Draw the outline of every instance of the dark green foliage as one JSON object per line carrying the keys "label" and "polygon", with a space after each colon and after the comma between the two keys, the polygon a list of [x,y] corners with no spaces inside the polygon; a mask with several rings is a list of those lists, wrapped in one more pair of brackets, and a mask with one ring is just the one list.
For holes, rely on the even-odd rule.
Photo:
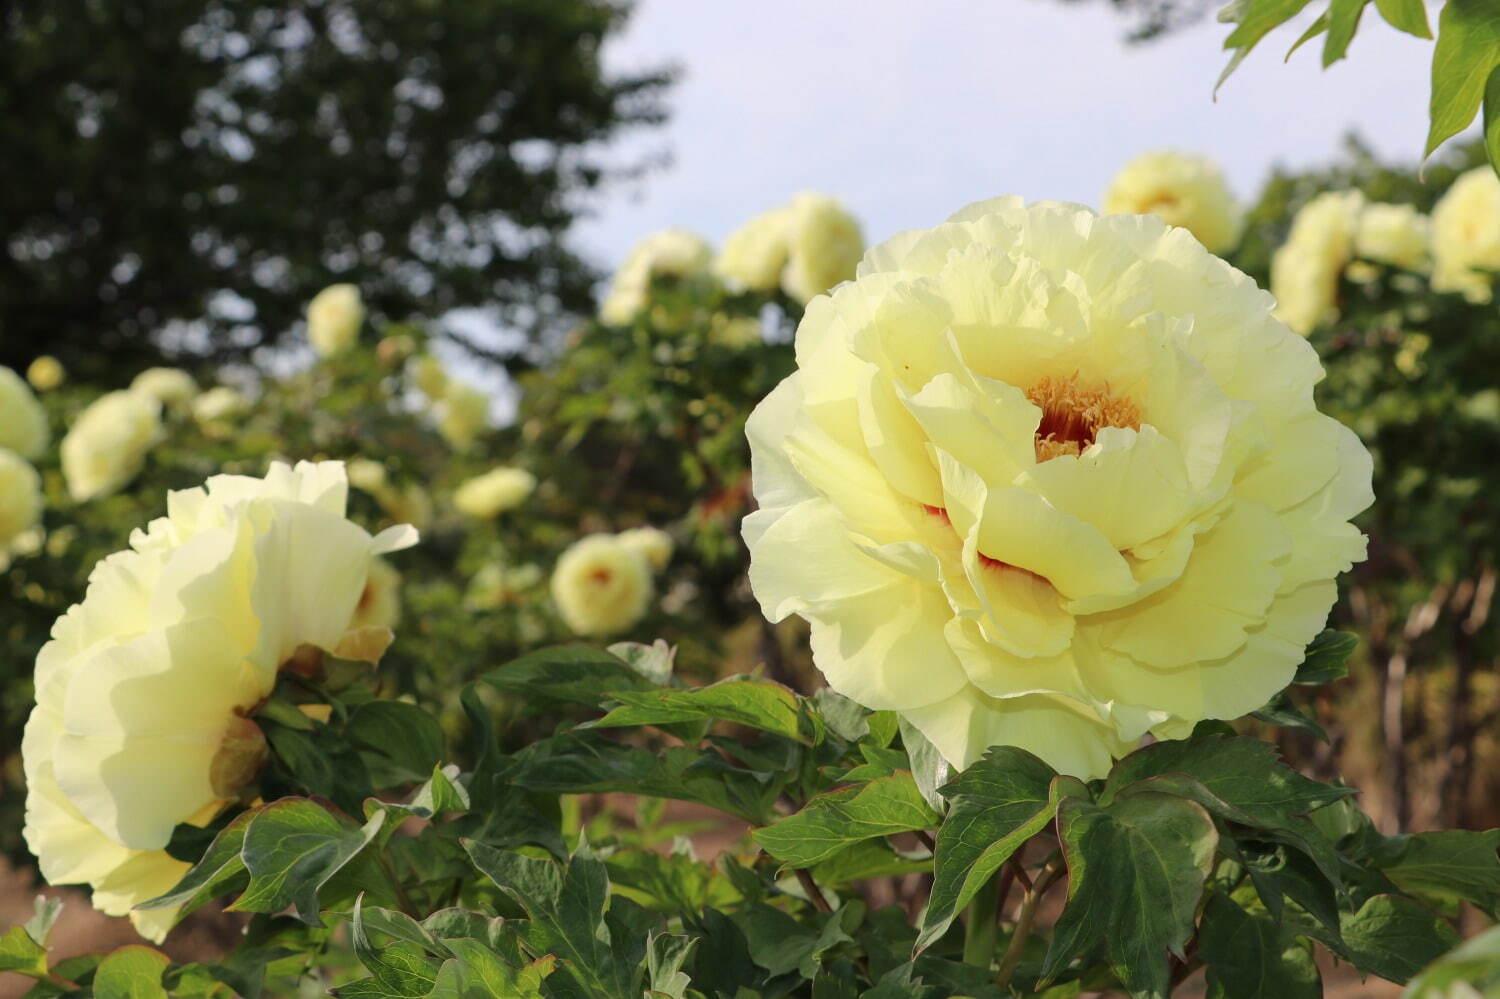
{"label": "dark green foliage", "polygon": [[[104,0],[70,8],[25,0],[5,7],[0,25],[0,146],[7,150],[6,182],[0,192],[8,252],[0,253],[0,363],[18,367],[40,352],[59,354],[73,371],[135,364],[157,352],[230,354],[275,341],[290,330],[314,292],[338,279],[356,282],[374,310],[392,320],[481,306],[506,328],[559,333],[567,313],[588,311],[593,275],[562,242],[583,196],[639,164],[608,165],[595,150],[624,130],[661,121],[666,72],[608,75],[599,60],[603,41],[623,26],[629,6],[606,0],[449,0],[427,4],[230,0],[141,4]],[[155,336],[176,319],[193,324],[190,335]]]}

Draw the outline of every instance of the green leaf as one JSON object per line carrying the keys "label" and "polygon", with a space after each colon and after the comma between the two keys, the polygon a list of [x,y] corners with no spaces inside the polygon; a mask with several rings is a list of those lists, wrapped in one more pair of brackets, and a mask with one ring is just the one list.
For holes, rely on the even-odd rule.
{"label": "green leaf", "polygon": [[676,648],[660,638],[651,645],[627,641],[614,643],[607,647],[607,651],[618,658],[636,672],[654,684],[665,685],[672,680]]}
{"label": "green leaf", "polygon": [[1357,646],[1358,639],[1353,633],[1326,630],[1313,639],[1306,649],[1304,660],[1297,670],[1292,683],[1302,685],[1321,685],[1344,678],[1348,673],[1347,661]]}
{"label": "green leaf", "polygon": [[1385,20],[1394,28],[1424,39],[1432,38],[1426,12],[1425,0],[1375,0],[1377,9]]}
{"label": "green leaf", "polygon": [[24,925],[13,926],[0,937],[0,972],[15,972],[35,977],[44,977],[48,972],[48,961],[45,947],[33,938]]}
{"label": "green leaf", "polygon": [[1281,691],[1274,695],[1266,705],[1252,713],[1251,717],[1276,726],[1304,731],[1323,742],[1329,742],[1328,734],[1318,722],[1301,711],[1289,697],[1287,691]]}
{"label": "green leaf", "polygon": [[[355,954],[372,976],[373,988],[366,986],[359,990],[367,994],[376,989],[382,995],[407,999],[419,999],[428,995],[435,985],[440,962],[430,956],[427,952],[433,942],[418,924],[402,914],[372,910],[377,920],[366,921],[362,899],[357,899],[353,911],[351,934]],[[373,928],[395,939],[377,948],[372,943],[368,933]],[[340,989],[339,995],[346,996],[350,993]]]}
{"label": "green leaf", "polygon": [[1287,62],[1295,52],[1307,42],[1327,31],[1329,27],[1328,11],[1321,13],[1288,50],[1284,58]]}
{"label": "green leaf", "polygon": [[1180,956],[1193,931],[1196,911],[1206,877],[1213,865],[1218,838],[1213,821],[1201,805],[1178,797],[1146,791],[1130,791],[1103,808],[1079,797],[1066,797],[1058,804],[1058,828],[1069,875],[1068,898],[1044,962],[1043,979],[1055,977],[1071,960],[1103,941],[1108,963],[1123,985],[1135,996],[1165,999],[1169,990],[1168,953]]}
{"label": "green leaf", "polygon": [[1329,26],[1322,56],[1322,64],[1325,69],[1345,56],[1347,49],[1357,30],[1359,21],[1370,0],[1331,0],[1329,8]]}
{"label": "green leaf", "polygon": [[1307,947],[1297,941],[1291,928],[1263,916],[1249,912],[1223,893],[1214,892],[1204,910],[1199,936],[1199,954],[1207,964],[1207,994],[1210,999],[1319,999],[1322,995],[1321,979],[1315,962]]}
{"label": "green leaf", "polygon": [[950,766],[931,742],[903,717],[898,717],[898,730],[910,761],[910,771],[922,795],[933,808],[941,814],[946,809],[946,802],[937,789],[947,783],[951,775]]}
{"label": "green leaf", "polygon": [[1235,23],[1236,27],[1225,40],[1224,48],[1233,52],[1230,62],[1220,76],[1215,87],[1216,91],[1265,35],[1298,14],[1310,0],[1235,0],[1220,12],[1218,20]]}
{"label": "green leaf", "polygon": [[378,809],[391,814],[384,830],[387,838],[394,831],[395,827],[408,816],[429,819],[436,815],[467,812],[471,804],[468,791],[460,781],[458,767],[450,765],[446,767],[435,766],[429,779],[413,793],[409,801],[402,803],[392,803],[373,798],[365,800],[364,813],[368,820]]}
{"label": "green leaf", "polygon": [[241,813],[217,835],[202,856],[168,893],[138,904],[134,908],[147,910],[180,906],[183,916],[215,897],[242,890],[249,879],[241,855],[247,827],[260,810],[253,810]]}
{"label": "green leaf", "polygon": [[518,968],[513,967],[477,939],[457,939],[446,942],[456,956],[442,964],[429,999],[491,999],[498,996],[507,999],[544,999],[543,981],[555,970],[556,958],[549,955]]}
{"label": "green leaf", "polygon": [[687,992],[692,983],[690,977],[681,970],[698,943],[697,939],[689,936],[661,933],[652,935],[648,942],[647,953],[647,986],[653,995],[659,995],[667,999],[687,999]]}
{"label": "green leaf", "polygon": [[1442,142],[1466,128],[1473,120],[1480,107],[1491,74],[1500,63],[1500,21],[1490,0],[1447,0],[1439,16],[1439,31],[1433,56],[1429,133],[1423,156],[1430,156]]}
{"label": "green leaf", "polygon": [[1459,938],[1446,921],[1417,901],[1403,896],[1383,894],[1368,898],[1357,912],[1343,914],[1341,931],[1350,959],[1361,970],[1402,984],[1456,944]]}
{"label": "green leaf", "polygon": [[806,718],[796,695],[784,686],[773,682],[741,677],[732,677],[704,687],[684,689],[656,689],[648,691],[616,691],[609,695],[621,704],[604,717],[584,727],[600,728],[671,724],[705,720],[729,721],[809,744],[815,741],[813,726]]}
{"label": "green leaf", "polygon": [[1428,966],[1412,980],[1403,999],[1445,999],[1466,994],[1454,986],[1461,983],[1474,990],[1472,994],[1491,997],[1500,992],[1500,926],[1495,926],[1466,941]]}
{"label": "green leaf", "polygon": [[1050,766],[1023,749],[997,745],[940,790],[951,806],[936,836],[934,880],[917,948],[921,950],[940,938],[963,907],[1025,841],[1042,829],[1055,815],[1058,800],[1066,793],[1088,793],[1075,779],[1060,779]]}
{"label": "green leaf", "polygon": [[1469,900],[1493,915],[1500,904],[1500,828],[1486,831],[1445,830],[1389,838],[1374,865],[1404,892],[1441,902]]}
{"label": "green leaf", "polygon": [[443,733],[435,717],[416,705],[394,700],[376,700],[360,705],[351,716],[344,733],[352,743],[372,751],[388,765],[383,767],[370,766],[378,787],[390,787],[401,783],[425,780],[439,764],[443,754]]}
{"label": "green leaf", "polygon": [[752,838],[785,865],[804,868],[817,864],[856,842],[916,830],[924,830],[938,825],[939,817],[926,803],[908,772],[901,773],[818,795],[809,800],[800,811],[754,833]]}
{"label": "green leaf", "polygon": [[60,915],[64,904],[62,900],[39,895],[35,898],[33,914],[22,926],[30,937],[39,944],[45,946],[52,929]]}
{"label": "green leaf", "polygon": [[932,871],[932,858],[924,852],[908,854],[894,849],[884,841],[864,840],[839,851],[811,868],[811,873],[818,884],[828,887],[871,878],[899,876],[911,873]]}
{"label": "green leaf", "polygon": [[864,914],[864,904],[853,900],[831,914],[818,916],[820,923],[814,928],[805,925],[783,911],[763,903],[753,903],[737,910],[732,917],[744,936],[753,962],[775,977],[795,972],[808,980],[817,977],[823,954],[841,944],[852,942],[852,933]]}
{"label": "green leaf", "polygon": [[112,952],[100,963],[93,979],[94,999],[168,999],[168,994],[162,984],[162,974],[171,962],[166,955],[150,947],[139,945],[128,945]]}
{"label": "green leaf", "polygon": [[1489,76],[1486,86],[1483,108],[1483,128],[1486,153],[1492,168],[1500,174],[1500,67],[1496,67]]}
{"label": "green leaf", "polygon": [[463,844],[478,870],[486,876],[528,914],[529,922],[519,931],[527,951],[538,957],[553,953],[564,962],[554,976],[573,986],[578,994],[621,999],[634,999],[633,986],[636,963],[628,952],[632,941],[615,941],[604,916],[609,900],[609,884],[605,864],[585,851],[584,845],[563,865],[497,849],[466,839]]}
{"label": "green leaf", "polygon": [[245,833],[242,856],[250,878],[246,890],[229,908],[234,911],[277,912],[293,905],[299,918],[308,925],[320,926],[318,892],[378,834],[387,816],[379,811],[362,827],[338,817],[309,799],[287,798],[271,803],[255,813]]}
{"label": "green leaf", "polygon": [[658,690],[657,685],[609,652],[592,646],[577,644],[543,649],[528,654],[482,676],[482,681],[499,690],[531,699],[541,699],[596,708],[609,698],[610,692]]}

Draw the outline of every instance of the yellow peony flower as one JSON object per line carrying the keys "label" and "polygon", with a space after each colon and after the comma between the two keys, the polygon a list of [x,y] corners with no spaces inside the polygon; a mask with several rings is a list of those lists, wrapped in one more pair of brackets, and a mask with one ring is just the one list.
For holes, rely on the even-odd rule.
{"label": "yellow peony flower", "polygon": [[50,440],[50,436],[45,411],[25,381],[10,368],[0,367],[0,446],[15,452],[24,458],[35,459],[45,450]]}
{"label": "yellow peony flower", "polygon": [[408,363],[407,370],[408,376],[421,392],[431,400],[436,401],[441,399],[447,391],[449,384],[449,379],[446,371],[440,360],[430,354],[424,354],[414,358]]}
{"label": "yellow peony flower", "polygon": [[551,589],[554,601],[567,627],[581,635],[599,637],[617,634],[628,629],[644,616],[653,595],[651,572],[644,556],[636,549],[623,543],[616,535],[594,534],[578,540],[559,557],[551,579]]}
{"label": "yellow peony flower", "polygon": [[388,476],[385,466],[379,462],[368,459],[360,458],[347,462],[347,478],[351,485],[373,495],[386,488],[388,484]]}
{"label": "yellow peony flower", "polygon": [[599,318],[609,325],[628,325],[647,304],[652,280],[657,277],[686,278],[709,272],[713,250],[702,238],[686,230],[673,227],[645,237],[632,249],[612,280],[610,288],[600,307]]}
{"label": "yellow peony flower", "polygon": [[440,435],[453,447],[460,450],[467,450],[489,425],[489,399],[481,390],[461,382],[451,381],[439,403],[437,428]]}
{"label": "yellow peony flower", "polygon": [[1187,229],[1213,253],[1223,253],[1238,244],[1245,220],[1222,172],[1212,160],[1171,150],[1145,152],[1129,161],[1114,178],[1103,198],[1103,212],[1111,214],[1154,214],[1169,224]]}
{"label": "yellow peony flower", "polygon": [[1354,252],[1359,258],[1415,272],[1425,272],[1430,266],[1429,256],[1430,227],[1428,218],[1410,205],[1378,203],[1372,203],[1365,206],[1360,216],[1354,239]]}
{"label": "yellow peony flower", "polygon": [[366,312],[358,287],[352,284],[340,283],[325,288],[312,299],[307,308],[307,332],[308,340],[317,353],[325,357],[331,357],[349,348],[357,338],[365,318]]}
{"label": "yellow peony flower", "polygon": [[854,276],[855,269],[864,251],[863,235],[858,222],[836,199],[822,194],[800,193],[791,202],[787,264],[782,276],[782,288],[794,300],[804,303]]}
{"label": "yellow peony flower", "polygon": [[662,571],[671,560],[674,550],[674,543],[670,534],[658,528],[646,526],[624,531],[617,535],[620,543],[639,552],[654,571]]}
{"label": "yellow peony flower", "polygon": [[131,382],[130,391],[146,395],[156,400],[163,408],[176,412],[184,411],[198,394],[198,387],[191,375],[179,368],[155,367],[142,372]]}
{"label": "yellow peony flower", "polygon": [[1493,277],[1485,271],[1500,271],[1500,183],[1491,167],[1485,165],[1469,171],[1458,177],[1435,206],[1432,213],[1432,253],[1434,264],[1431,285],[1437,291],[1462,293],[1471,303],[1480,304],[1491,302]]}
{"label": "yellow peony flower", "polygon": [[788,257],[790,232],[793,214],[789,206],[782,206],[755,216],[728,237],[712,265],[713,273],[734,289],[768,292],[778,288]]}
{"label": "yellow peony flower", "polygon": [[40,477],[30,463],[13,451],[0,447],[0,572],[8,567],[12,546],[36,527],[40,520],[43,504]]}
{"label": "yellow peony flower", "polygon": [[542,581],[541,568],[531,563],[510,567],[497,563],[490,563],[481,567],[471,579],[464,598],[464,605],[474,609],[493,610],[516,601],[526,591]]}
{"label": "yellow peony flower", "polygon": [[532,492],[537,484],[534,475],[523,469],[502,466],[462,483],[455,491],[453,497],[454,505],[460,512],[479,519],[491,519],[520,505]]}
{"label": "yellow peony flower", "polygon": [[935,229],[904,233],[868,252],[854,281],[811,304],[796,333],[797,370],[757,407],[748,423],[757,511],[744,520],[754,592],[771,621],[797,614],[810,621],[813,658],[832,688],[868,707],[900,711],[955,767],[967,767],[995,743],[1023,747],[1070,775],[1098,777],[1145,732],[1173,738],[1204,718],[1234,718],[1259,707],[1289,682],[1336,597],[1334,576],[1364,555],[1365,539],[1347,520],[1371,502],[1371,457],[1351,432],[1315,409],[1312,389],[1323,373],[1313,348],[1271,316],[1272,299],[1186,232],[1147,215],[1098,216],[1079,206],[1004,198],[969,206]]}
{"label": "yellow peony flower", "polygon": [[160,405],[153,396],[131,391],[118,391],[104,394],[83,411],[60,444],[61,463],[70,496],[78,503],[115,493],[141,471],[147,451],[156,442],[160,429]]}
{"label": "yellow peony flower", "polygon": [[202,393],[192,403],[192,414],[196,422],[201,426],[210,426],[224,423],[242,415],[250,409],[250,400],[237,390],[228,386],[216,386]]}
{"label": "yellow peony flower", "polygon": [[24,836],[49,883],[89,883],[95,906],[112,915],[130,914],[139,933],[160,942],[177,917],[171,910],[130,911],[134,905],[168,891],[189,867],[163,852],[176,824],[205,824],[231,802],[249,796],[266,753],[265,739],[248,714],[274,689],[278,670],[307,645],[336,654],[384,648],[390,636],[350,631],[375,556],[415,543],[415,532],[404,526],[373,537],[344,518],[346,486],[341,463],[273,465],[265,479],[216,475],[204,487],[170,493],[167,514],[132,535],[130,546],[95,565],[84,600],[59,618],[36,663],[36,704],[25,727],[22,750],[28,792]]}
{"label": "yellow peony flower", "polygon": [[42,355],[33,360],[27,369],[26,378],[37,391],[49,391],[60,386],[66,380],[66,372],[63,366],[54,356]]}
{"label": "yellow peony flower", "polygon": [[394,629],[399,623],[401,615],[401,603],[400,590],[402,575],[383,558],[375,558],[371,560],[365,586],[359,598],[350,627],[354,630],[370,628]]}
{"label": "yellow peony flower", "polygon": [[1338,281],[1354,254],[1354,242],[1364,204],[1362,193],[1356,191],[1322,193],[1312,199],[1294,217],[1287,242],[1274,252],[1271,264],[1270,289],[1277,301],[1275,315],[1294,330],[1304,336],[1337,313]]}

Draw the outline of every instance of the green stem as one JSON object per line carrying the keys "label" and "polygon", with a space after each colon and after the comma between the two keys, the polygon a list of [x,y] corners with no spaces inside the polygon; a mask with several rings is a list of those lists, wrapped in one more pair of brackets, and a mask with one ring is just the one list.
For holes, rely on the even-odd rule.
{"label": "green stem", "polygon": [[1003,987],[1007,986],[1021,958],[1025,943],[1030,934],[1034,921],[1038,904],[1048,889],[1064,870],[1061,854],[1054,853],[1031,887],[1024,895],[1018,912],[1016,925],[1005,953],[1001,960],[998,975],[998,982]]}
{"label": "green stem", "polygon": [[997,945],[999,928],[1000,878],[998,874],[989,879],[978,891],[968,906],[963,955],[964,963],[988,970],[992,967]]}

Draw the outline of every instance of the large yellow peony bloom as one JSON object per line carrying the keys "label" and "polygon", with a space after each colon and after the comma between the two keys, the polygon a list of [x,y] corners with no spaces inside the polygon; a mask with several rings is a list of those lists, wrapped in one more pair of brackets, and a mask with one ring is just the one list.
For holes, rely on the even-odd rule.
{"label": "large yellow peony bloom", "polygon": [[25,459],[36,459],[45,449],[51,439],[45,412],[29,386],[17,373],[7,367],[0,367],[0,446],[15,452]]}
{"label": "large yellow peony bloom", "polygon": [[1243,216],[1222,172],[1214,162],[1206,158],[1169,150],[1145,152],[1127,163],[1112,181],[1103,199],[1103,211],[1112,214],[1155,214],[1169,224],[1186,228],[1212,252],[1221,253],[1233,248],[1239,241],[1243,228]]}
{"label": "large yellow peony bloom", "polygon": [[309,341],[319,355],[330,357],[342,352],[352,345],[357,338],[365,318],[366,312],[358,287],[352,284],[342,283],[323,288],[307,305],[307,335]]}
{"label": "large yellow peony bloom", "polygon": [[101,396],[81,413],[60,444],[61,463],[70,496],[80,502],[108,495],[120,489],[140,472],[147,452],[156,441],[160,431],[160,403],[151,395],[129,391],[116,391]]}
{"label": "large yellow peony bloom", "polygon": [[1487,165],[1471,170],[1458,177],[1434,207],[1432,215],[1432,250],[1434,265],[1431,284],[1436,291],[1461,293],[1472,303],[1483,304],[1491,301],[1493,277],[1484,271],[1500,271],[1500,183],[1491,167]]}
{"label": "large yellow peony bloom", "polygon": [[713,249],[702,238],[686,230],[673,227],[645,237],[634,246],[613,278],[609,289],[600,307],[599,318],[609,325],[628,325],[647,304],[652,279],[658,277],[687,278],[709,272]]}
{"label": "large yellow peony bloom", "polygon": [[1305,336],[1337,311],[1338,281],[1354,255],[1354,243],[1364,205],[1363,195],[1357,191],[1319,193],[1294,216],[1287,242],[1276,250],[1271,261],[1270,289],[1276,300],[1275,315],[1297,332]]}
{"label": "large yellow peony bloom", "polygon": [[454,491],[453,503],[460,512],[479,519],[491,519],[521,504],[532,492],[537,484],[535,476],[524,469],[500,466],[464,482]]}
{"label": "large yellow peony bloom", "polygon": [[[249,715],[274,688],[278,670],[302,647],[369,654],[390,637],[350,631],[376,555],[413,544],[416,533],[404,525],[373,537],[344,518],[346,484],[341,463],[274,464],[265,479],[217,475],[200,488],[170,493],[166,516],[133,533],[130,546],[95,565],[84,600],[59,618],[36,663],[36,704],[25,728],[22,750],[28,791],[24,836],[49,883],[89,883],[95,906],[114,916],[170,889],[188,867],[163,852],[176,824],[203,823],[248,791],[266,754],[265,740]],[[151,910],[130,913],[139,932],[159,942],[176,919],[173,911]]]}
{"label": "large yellow peony bloom", "polygon": [[651,572],[645,556],[636,548],[622,542],[619,537],[607,534],[595,534],[579,539],[559,557],[551,579],[552,595],[564,622],[579,635],[599,637],[623,632],[640,620],[648,608],[653,592]]}
{"label": "large yellow peony bloom", "polygon": [[40,519],[43,505],[40,477],[30,463],[10,449],[0,448],[0,572],[8,567],[12,546],[23,536],[36,527]]}
{"label": "large yellow peony bloom", "polygon": [[1370,502],[1371,458],[1351,432],[1314,408],[1312,389],[1323,373],[1312,347],[1271,316],[1272,299],[1188,234],[1149,216],[1098,216],[1079,206],[1004,198],[969,206],[938,228],[901,234],[866,254],[855,281],[811,302],[795,336],[798,370],[759,405],[748,422],[757,510],[744,523],[754,592],[771,621],[798,613],[810,622],[813,657],[833,689],[869,707],[902,712],[957,768],[969,765],[994,743],[1021,746],[1071,775],[1098,777],[1145,732],[1177,736],[1201,718],[1234,718],[1258,707],[1289,681],[1335,598],[1334,576],[1364,555],[1364,537],[1346,521]]}

